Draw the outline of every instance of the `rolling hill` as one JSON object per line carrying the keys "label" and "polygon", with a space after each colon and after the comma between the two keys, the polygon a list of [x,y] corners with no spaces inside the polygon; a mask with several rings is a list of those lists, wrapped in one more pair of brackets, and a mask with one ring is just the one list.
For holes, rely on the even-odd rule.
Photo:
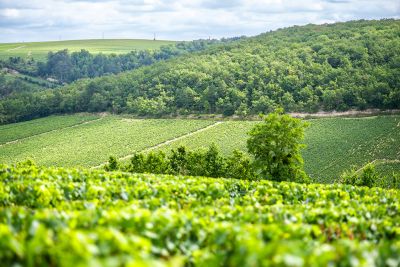
{"label": "rolling hill", "polygon": [[[400,38],[398,34],[400,27],[400,21],[391,19],[376,21],[355,21],[333,24],[296,26],[262,34],[258,36],[207,49],[201,52],[193,53],[124,73],[87,80],[78,81],[59,90],[48,90],[37,93],[32,93],[29,97],[17,95],[0,102],[0,121],[6,122],[27,119],[57,113],[110,111],[116,113],[131,113],[140,115],[153,116],[201,113],[213,113],[244,116],[273,110],[277,105],[282,106],[288,111],[303,111],[363,109],[369,108],[390,109],[400,108]],[[16,107],[14,102],[23,103],[24,109]]]}
{"label": "rolling hill", "polygon": [[112,54],[110,53],[119,54],[128,53],[133,50],[157,49],[164,45],[173,44],[176,42],[172,41],[158,40],[126,39],[93,39],[89,40],[74,40],[60,41],[38,42],[8,43],[0,43],[0,59],[4,59],[12,57],[32,58],[39,61],[44,61],[50,51],[55,52],[61,50],[67,49],[71,52],[77,52],[84,49],[94,54],[102,53],[105,54]]}

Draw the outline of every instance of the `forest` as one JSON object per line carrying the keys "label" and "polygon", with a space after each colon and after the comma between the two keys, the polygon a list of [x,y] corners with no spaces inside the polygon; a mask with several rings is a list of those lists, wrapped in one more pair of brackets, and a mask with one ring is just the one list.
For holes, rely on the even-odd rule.
{"label": "forest", "polygon": [[[140,116],[160,117],[166,115],[211,114],[235,115],[245,117],[249,115],[268,112],[280,106],[289,111],[315,112],[320,110],[331,111],[343,111],[351,109],[400,109],[400,44],[399,40],[400,20],[386,19],[377,21],[358,21],[321,25],[295,26],[265,33],[255,37],[236,40],[222,45],[210,46],[200,52],[188,53],[155,63],[150,66],[136,67],[134,63],[116,69],[115,73],[131,67],[135,70],[89,79],[81,79],[59,88],[45,89],[38,92],[15,92],[0,100],[0,122],[4,123],[30,119],[57,113],[92,112],[130,113]],[[100,73],[79,70],[79,76],[72,75],[76,72],[73,67],[64,74],[52,66],[53,59],[63,55],[69,55],[65,50],[49,56],[49,60],[38,69],[39,75],[52,75],[68,82],[80,77],[90,77],[114,72],[98,68]],[[70,60],[89,58],[88,66],[95,64],[97,56],[91,56],[83,51],[69,56]],[[127,57],[140,55],[133,52],[127,55],[116,57],[122,60]],[[147,65],[152,62],[139,61],[138,66]],[[164,60],[170,56],[158,56]],[[78,63],[83,69],[87,65]],[[108,60],[113,61],[114,56],[110,56]],[[184,47],[185,52],[192,50]],[[159,54],[167,49],[162,49]]]}

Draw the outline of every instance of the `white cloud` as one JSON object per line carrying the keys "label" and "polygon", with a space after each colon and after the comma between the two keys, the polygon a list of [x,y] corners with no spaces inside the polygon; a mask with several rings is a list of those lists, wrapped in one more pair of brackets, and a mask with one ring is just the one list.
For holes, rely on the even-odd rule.
{"label": "white cloud", "polygon": [[20,17],[20,11],[18,9],[12,8],[5,8],[7,9],[3,9],[1,13],[2,15],[3,16],[7,18],[16,18]]}
{"label": "white cloud", "polygon": [[340,21],[355,19],[375,19],[392,17],[399,18],[400,12],[400,2],[396,0],[306,0],[302,1],[292,0],[141,0],[34,0],[27,1],[20,0],[0,0],[0,42],[25,41],[55,40],[61,36],[65,39],[99,38],[104,31],[106,38],[151,38],[154,32],[162,39],[186,40],[211,37],[217,38],[244,35],[253,35],[281,27],[311,23],[320,23]]}

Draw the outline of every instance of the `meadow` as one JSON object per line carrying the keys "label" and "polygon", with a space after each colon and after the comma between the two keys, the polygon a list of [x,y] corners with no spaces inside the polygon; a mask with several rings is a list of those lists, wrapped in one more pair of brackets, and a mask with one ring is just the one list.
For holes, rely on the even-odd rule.
{"label": "meadow", "polygon": [[99,53],[108,54],[119,54],[128,53],[133,50],[145,50],[147,49],[152,50],[157,49],[164,45],[173,44],[173,41],[158,40],[126,39],[90,39],[86,40],[77,40],[59,41],[39,42],[5,43],[0,44],[0,59],[6,59],[10,57],[19,57],[26,58],[31,57],[39,61],[45,60],[49,51],[55,52],[60,50],[67,49],[71,52],[75,52],[84,49],[95,54]]}
{"label": "meadow", "polygon": [[[92,167],[101,165],[111,155],[128,160],[130,155],[136,152],[158,149],[168,152],[172,149],[182,145],[191,149],[206,148],[214,142],[224,154],[228,155],[235,149],[246,151],[247,132],[258,122],[254,121],[222,121],[218,123],[211,120],[191,120],[157,119],[144,120],[118,116],[108,116],[100,118],[92,115],[73,115],[69,116],[56,116],[20,123],[0,126],[1,143],[21,139],[16,142],[0,146],[0,163],[15,163],[29,158],[34,160],[37,164],[48,166],[83,167]],[[315,181],[327,183],[335,181],[343,171],[352,167],[360,168],[367,163],[376,160],[400,160],[400,116],[394,116],[377,116],[357,118],[325,118],[309,120],[310,125],[306,130],[304,143],[308,146],[302,152],[305,162],[305,170]],[[398,163],[380,164],[379,169],[386,173],[399,170]]]}
{"label": "meadow", "polygon": [[40,266],[252,266],[397,266],[399,262],[400,236],[400,191],[335,184],[330,185],[264,181],[249,181],[233,179],[153,175],[55,168],[45,168],[27,165],[12,166],[0,165],[0,260],[4,265]]}

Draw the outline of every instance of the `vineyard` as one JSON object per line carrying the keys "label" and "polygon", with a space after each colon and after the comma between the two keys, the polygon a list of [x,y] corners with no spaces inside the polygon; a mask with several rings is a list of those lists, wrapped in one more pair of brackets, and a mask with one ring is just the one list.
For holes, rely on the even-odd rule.
{"label": "vineyard", "polygon": [[[78,166],[85,167],[98,166],[105,162],[111,154],[119,158],[129,159],[129,155],[139,151],[157,149],[167,152],[182,145],[192,149],[210,146],[214,142],[226,156],[236,149],[246,151],[247,132],[258,122],[244,121],[223,121],[217,124],[210,120],[196,120],[164,119],[142,120],[121,117],[117,116],[71,115],[72,116],[56,116],[20,123],[0,126],[0,162],[7,163],[15,163],[29,158],[34,160],[38,165],[72,167]],[[344,170],[354,166],[359,169],[368,162],[381,159],[394,160],[400,160],[400,115],[357,118],[327,118],[310,120],[310,127],[306,129],[305,140],[307,147],[303,152],[306,172],[313,178],[321,182],[333,182]],[[389,174],[393,171],[399,171],[398,164],[394,163],[380,164],[379,169]],[[18,140],[9,144],[3,143]]]}
{"label": "vineyard", "polygon": [[0,126],[0,145],[9,142],[15,141],[26,138],[45,133],[65,128],[79,125],[83,123],[91,121],[99,118],[99,116],[91,115],[70,115],[68,116],[52,116],[45,118],[29,121],[24,122],[16,124],[12,124],[4,125]]}
{"label": "vineyard", "polygon": [[[47,165],[70,166],[82,166],[89,167],[96,166],[107,160],[110,154],[122,157],[132,153],[135,151],[139,151],[192,131],[195,131],[213,123],[209,121],[185,120],[141,120],[129,119],[113,116],[108,116],[91,123],[82,124],[77,127],[72,127],[66,128],[43,135],[36,136],[11,144],[0,147],[0,162],[16,162],[24,160],[28,158],[32,159],[39,164]],[[25,131],[31,127],[24,127]]]}
{"label": "vineyard", "polygon": [[17,166],[0,165],[0,261],[5,265],[19,264],[27,266],[254,266],[334,266],[398,266],[400,262],[400,191],[338,185],[282,183],[196,177],[180,177],[143,174],[109,173],[75,169],[47,168],[21,164]]}

